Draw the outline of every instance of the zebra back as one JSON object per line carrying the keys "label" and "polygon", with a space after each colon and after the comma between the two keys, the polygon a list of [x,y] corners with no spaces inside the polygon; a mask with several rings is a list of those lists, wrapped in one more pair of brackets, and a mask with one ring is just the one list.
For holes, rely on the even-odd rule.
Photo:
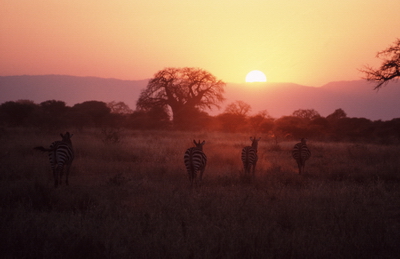
{"label": "zebra back", "polygon": [[55,183],[56,188],[60,182],[61,185],[61,178],[63,173],[63,169],[66,164],[67,169],[66,174],[66,183],[68,186],[68,176],[70,167],[74,158],[74,153],[72,145],[71,138],[74,135],[67,132],[64,134],[60,134],[63,140],[53,142],[48,149],[41,147],[37,147],[33,148],[44,152],[48,152],[50,164],[53,172]]}
{"label": "zebra back", "polygon": [[205,141],[201,142],[197,142],[194,140],[195,147],[190,147],[192,148],[187,149],[184,155],[184,163],[186,167],[189,177],[192,185],[197,176],[197,173],[200,172],[200,181],[202,177],[202,173],[204,172],[207,162],[207,157],[203,151],[203,146],[205,143]]}
{"label": "zebra back", "polygon": [[205,141],[196,143],[195,139],[194,141],[194,145],[195,143],[196,147],[192,147],[186,150],[184,157],[184,162],[188,172],[195,172],[201,170],[205,167],[207,162],[207,158],[204,152],[203,151],[203,146],[205,143]]}
{"label": "zebra back", "polygon": [[257,150],[250,146],[247,146],[242,149],[242,153],[241,158],[243,163],[246,164],[254,164],[258,159]]}
{"label": "zebra back", "polygon": [[51,144],[50,148],[51,152],[49,152],[49,157],[51,165],[54,170],[56,166],[61,167],[65,165],[70,165],[72,162],[74,158],[74,153],[72,145],[72,143],[70,143],[62,141],[56,141]]}
{"label": "zebra back", "polygon": [[306,139],[304,138],[302,138],[300,143],[295,144],[294,149],[293,147],[292,154],[293,158],[297,161],[302,161],[304,162],[311,157],[311,153],[306,144]]}
{"label": "zebra back", "polygon": [[241,160],[242,160],[245,171],[246,172],[248,172],[250,170],[250,166],[253,166],[253,171],[256,169],[254,168],[258,160],[258,154],[257,156],[258,148],[258,141],[262,138],[256,138],[250,137],[251,142],[252,140],[252,144],[251,146],[247,146],[242,149]]}

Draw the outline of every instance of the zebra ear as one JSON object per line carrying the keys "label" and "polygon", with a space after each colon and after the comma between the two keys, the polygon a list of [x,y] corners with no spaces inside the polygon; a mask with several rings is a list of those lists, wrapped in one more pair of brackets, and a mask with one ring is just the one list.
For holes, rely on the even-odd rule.
{"label": "zebra ear", "polygon": [[257,141],[261,140],[261,137],[259,137]]}
{"label": "zebra ear", "polygon": [[[203,142],[202,141],[201,145],[204,145],[206,143],[204,139]],[[200,143],[200,141],[198,142]]]}
{"label": "zebra ear", "polygon": [[196,140],[193,140],[193,142],[196,146],[197,145]]}
{"label": "zebra ear", "polygon": [[253,137],[250,137],[250,140],[253,141]]}

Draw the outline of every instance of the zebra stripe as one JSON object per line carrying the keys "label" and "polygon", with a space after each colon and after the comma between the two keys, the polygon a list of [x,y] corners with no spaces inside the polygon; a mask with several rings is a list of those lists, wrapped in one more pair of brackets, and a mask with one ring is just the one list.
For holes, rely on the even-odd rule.
{"label": "zebra stripe", "polygon": [[65,135],[61,134],[62,140],[60,141],[56,141],[51,144],[49,149],[42,147],[35,147],[36,150],[39,150],[44,152],[48,152],[51,168],[53,172],[55,187],[62,184],[62,180],[63,170],[64,166],[66,166],[66,185],[69,185],[68,178],[70,169],[72,162],[74,158],[74,153],[72,145],[71,138],[73,135],[68,132],[67,131]]}
{"label": "zebra stripe", "polygon": [[258,159],[257,151],[258,147],[258,142],[261,138],[256,139],[255,137],[250,137],[251,142],[252,140],[252,144],[251,146],[247,146],[242,149],[241,158],[241,159],[243,163],[245,174],[249,174],[251,170],[253,175],[255,174],[255,170]]}
{"label": "zebra stripe", "polygon": [[201,144],[199,139],[198,143],[194,140],[195,147],[190,147],[192,148],[187,149],[184,155],[184,163],[186,167],[188,173],[191,186],[193,186],[193,183],[198,184],[197,179],[197,175],[199,172],[199,182],[201,183],[203,173],[205,169],[207,161],[207,158],[205,154],[202,149],[203,149],[203,146],[205,143],[205,141],[201,142]]}
{"label": "zebra stripe", "polygon": [[299,170],[299,174],[300,174],[304,173],[305,163],[310,157],[311,155],[311,153],[306,144],[306,139],[304,138],[302,138],[300,143],[297,143],[294,147],[292,151],[292,155],[293,157],[296,161],[298,165]]}

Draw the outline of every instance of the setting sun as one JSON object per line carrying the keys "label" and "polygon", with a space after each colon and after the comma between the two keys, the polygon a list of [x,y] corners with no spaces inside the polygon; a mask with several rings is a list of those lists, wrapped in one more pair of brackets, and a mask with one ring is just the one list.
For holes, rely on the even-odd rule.
{"label": "setting sun", "polygon": [[254,70],[250,72],[246,75],[246,77],[245,81],[248,82],[266,82],[267,80],[266,75],[262,72],[258,70]]}

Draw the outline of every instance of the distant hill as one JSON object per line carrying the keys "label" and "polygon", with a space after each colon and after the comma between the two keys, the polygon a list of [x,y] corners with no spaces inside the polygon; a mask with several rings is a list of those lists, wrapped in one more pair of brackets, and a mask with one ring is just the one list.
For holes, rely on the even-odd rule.
{"label": "distant hill", "polygon": [[21,76],[0,76],[0,103],[7,101],[14,101],[22,99],[32,100],[37,103],[49,100],[60,100],[65,102],[69,106],[87,101],[96,100],[107,102],[116,101],[122,101],[129,105],[130,108],[135,109],[137,100],[141,90],[147,86],[148,80],[135,81],[92,77],[81,77],[62,75],[50,75],[28,76],[25,75]]}
{"label": "distant hill", "polygon": [[[298,109],[315,109],[323,116],[327,116],[339,108],[343,109],[349,117],[362,117],[374,120],[390,120],[394,118],[400,118],[400,83],[392,82],[378,91],[373,90],[374,85],[363,80],[345,81],[332,82],[320,87],[310,87],[289,83],[280,83],[236,84],[228,83],[225,89],[226,100],[224,106],[236,100],[241,100],[251,105],[253,114],[266,109],[270,115],[276,118],[291,114]],[[97,100],[106,102],[117,101],[124,101],[130,108],[135,109],[137,100],[141,91],[147,86],[148,80],[140,80],[136,81],[90,77],[81,77],[60,75],[24,76],[0,76],[0,104],[9,101],[15,101],[21,99],[27,99],[38,103],[49,100],[62,100],[69,106],[86,101]],[[221,113],[224,109],[210,111],[213,115]]]}

